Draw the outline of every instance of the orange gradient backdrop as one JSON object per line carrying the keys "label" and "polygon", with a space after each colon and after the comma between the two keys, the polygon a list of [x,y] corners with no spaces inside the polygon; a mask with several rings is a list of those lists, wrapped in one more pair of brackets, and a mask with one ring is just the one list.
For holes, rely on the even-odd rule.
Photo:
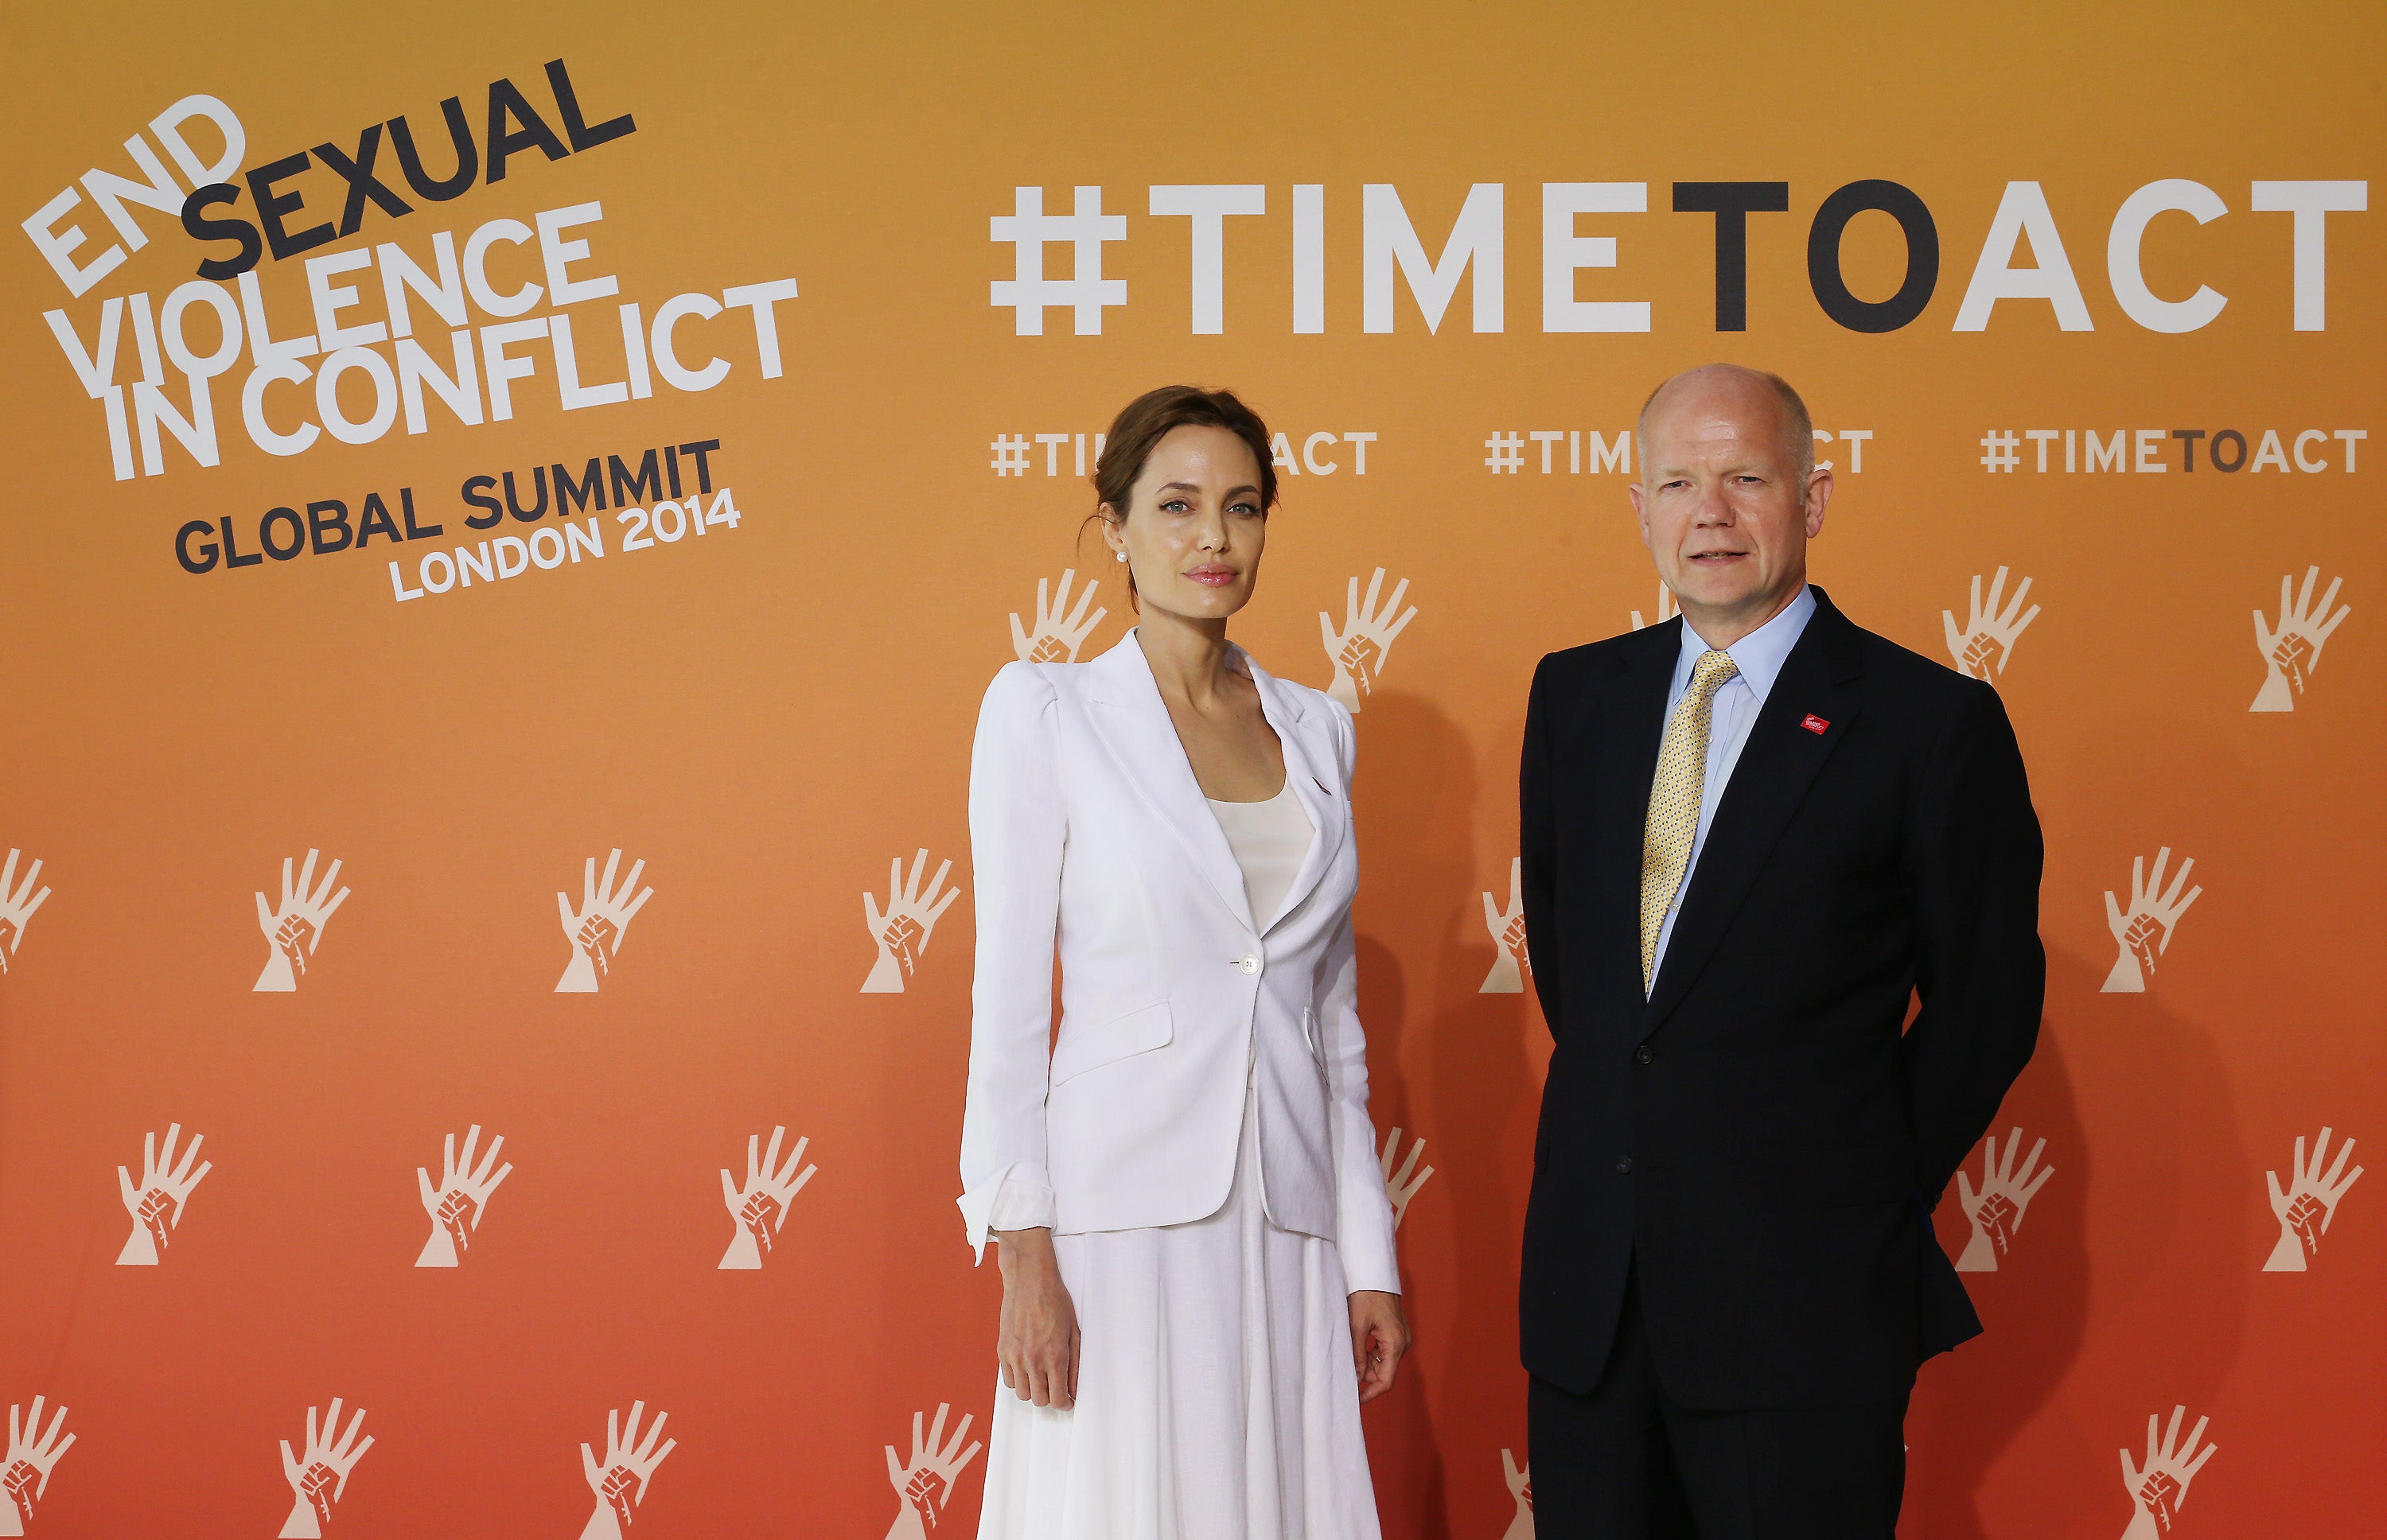
{"label": "orange gradient backdrop", "polygon": [[[1233,631],[1272,671],[1325,687],[1318,614],[1384,567],[1417,615],[1360,716],[1358,917],[1379,1134],[1398,1125],[1433,1169],[1398,1237],[1419,1348],[1394,1393],[1367,1413],[1388,1536],[1497,1540],[1515,1508],[1500,1452],[1525,1454],[1514,1287],[1546,1034],[1531,995],[1478,993],[1495,948],[1481,893],[1507,898],[1524,686],[1541,654],[1622,630],[1657,587],[1618,475],[1486,468],[1497,434],[1595,429],[1613,437],[1659,378],[1719,356],[1781,371],[1846,455],[1814,575],[1859,623],[1943,659],[1972,578],[2008,566],[2042,607],[1997,682],[2021,735],[2048,846],[2046,1030],[1999,1129],[2020,1124],[2055,1170],[1999,1270],[1967,1276],[1989,1332],[1924,1371],[1906,1534],[2111,1536],[2131,1522],[2115,1450],[2143,1455],[2145,1419],[2184,1403],[2218,1446],[2179,1519],[2180,1535],[2358,1535],[2387,1526],[2371,1456],[2387,1433],[2387,1178],[2354,1187],[2303,1272],[2263,1270],[2278,1232],[2264,1173],[2324,1126],[2387,1153],[2387,474],[2380,214],[2328,215],[2326,330],[2292,322],[2291,216],[2250,208],[2250,183],[2376,177],[2387,28],[2375,6],[77,6],[11,26],[1,74],[17,127],[1,171],[12,222],[204,92],[238,114],[246,170],[403,113],[447,164],[437,104],[563,58],[590,119],[633,114],[636,133],[360,229],[311,256],[600,200],[575,272],[616,275],[620,296],[574,305],[585,375],[622,377],[615,306],[793,278],[775,310],[784,372],[765,379],[747,311],[683,322],[681,354],[728,360],[727,378],[564,412],[546,342],[508,421],[262,454],[239,425],[246,359],[213,383],[221,464],[203,468],[169,437],[161,473],[112,476],[106,421],[42,313],[62,309],[87,347],[108,296],[156,305],[218,246],[137,206],[149,244],[72,298],[29,240],[0,240],[10,460],[19,468],[0,522],[0,845],[42,861],[50,895],[0,976],[0,1402],[69,1407],[28,1534],[269,1534],[289,1510],[278,1445],[334,1395],[367,1408],[371,1450],[326,1533],[368,1537],[572,1535],[593,1504],[578,1445],[636,1398],[680,1442],[636,1511],[637,1534],[878,1535],[899,1515],[882,1446],[908,1452],[914,1413],[952,1409],[981,1435],[994,1386],[992,1268],[973,1271],[953,1199],[967,1036],[972,889],[964,797],[975,707],[1040,579],[1092,571],[1114,643],[1130,617],[1109,565],[1074,544],[1091,494],[1060,462],[997,476],[999,436],[1087,433],[1154,385],[1201,382],[1244,393],[1292,442],[1370,431],[1366,473],[1286,474],[1257,596]],[[739,524],[401,603],[387,563],[476,541],[457,488],[469,476],[712,438]],[[1913,324],[1881,335],[1843,329],[1809,289],[1806,237],[1836,187],[1881,177],[1929,205],[1943,255],[1934,297]],[[1395,326],[1362,331],[1362,186],[1389,182],[1436,254],[1472,183],[1506,188],[1505,329],[1471,329],[1479,263],[1430,333],[1405,280]],[[1994,430],[2369,432],[2352,473],[1989,472]],[[1013,246],[988,238],[1022,185],[1101,187],[1129,302],[1019,336],[987,285],[1014,276]],[[233,520],[245,551],[273,506],[411,490],[446,537],[185,574],[172,546],[186,521]],[[2050,304],[2000,301],[1985,331],[1951,328],[2010,181],[2037,182],[2095,324],[2059,331]],[[1543,331],[1541,184],[1646,183],[1649,211],[1585,217],[1614,269],[1579,275],[1580,297],[1648,301],[1641,334]],[[2204,183],[2230,211],[2203,227],[2178,213],[2150,227],[2150,286],[2178,299],[2204,283],[2229,297],[2212,324],[2146,331],[2117,303],[2103,259],[2115,210],[2163,178]],[[894,856],[952,857],[964,896],[898,995],[857,992],[875,958],[862,912]],[[731,1233],[719,1169],[776,1125],[809,1139],[816,1173],[758,1272],[716,1267]],[[452,1271],[410,1265],[429,1228],[413,1173],[470,1124],[503,1137],[512,1171]],[[2248,612],[2319,564],[2351,613],[2289,713],[2249,713],[2265,666]],[[600,992],[554,993],[569,954],[552,896],[618,846],[653,890]],[[2203,888],[2145,993],[2101,993],[2133,857],[2193,859]],[[155,1269],[114,1266],[142,1141],[178,1122],[213,1163]],[[350,892],[292,993],[252,993],[285,856],[340,860]],[[1671,212],[1671,183],[1785,181],[1788,211],[1749,218],[1747,331],[1715,332],[1713,216]],[[1194,335],[1187,220],[1147,214],[1148,187],[1257,183],[1268,210],[1226,221],[1223,334]],[[1322,185],[1325,330],[1296,335],[1294,187]],[[1850,228],[1851,286],[1895,287],[1901,250],[1877,213]],[[257,269],[283,333],[309,324],[302,258]],[[942,1526],[972,1532],[983,1458],[962,1471]],[[313,219],[341,184],[319,165],[294,183]],[[532,248],[499,253],[492,277],[542,282]],[[312,389],[276,384],[266,399],[286,429]],[[1937,1218],[1952,1256],[1969,1232],[1952,1194]],[[87,259],[116,238],[86,196]]]}

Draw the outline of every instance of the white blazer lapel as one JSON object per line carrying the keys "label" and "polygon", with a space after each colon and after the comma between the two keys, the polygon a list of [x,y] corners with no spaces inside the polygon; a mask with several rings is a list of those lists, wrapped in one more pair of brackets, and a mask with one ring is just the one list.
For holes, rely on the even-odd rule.
{"label": "white blazer lapel", "polygon": [[1089,699],[1100,708],[1088,716],[1118,762],[1122,775],[1177,837],[1192,861],[1238,921],[1257,933],[1240,866],[1198,784],[1133,629],[1092,663],[1098,684]]}
{"label": "white blazer lapel", "polygon": [[1307,709],[1298,692],[1287,688],[1244,652],[1243,659],[1259,689],[1263,710],[1282,748],[1287,779],[1311,822],[1314,839],[1277,914],[1259,917],[1259,928],[1264,934],[1278,919],[1294,912],[1318,885],[1341,848],[1347,818],[1347,792],[1335,757],[1331,723],[1324,713]]}

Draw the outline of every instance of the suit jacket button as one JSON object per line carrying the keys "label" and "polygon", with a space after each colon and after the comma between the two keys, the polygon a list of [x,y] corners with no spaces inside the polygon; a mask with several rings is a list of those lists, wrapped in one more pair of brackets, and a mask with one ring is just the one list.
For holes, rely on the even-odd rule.
{"label": "suit jacket button", "polygon": [[1646,1042],[1637,1048],[1635,1054],[1636,1063],[1646,1067],[1654,1061],[1654,1050]]}
{"label": "suit jacket button", "polygon": [[1623,1155],[1617,1160],[1615,1168],[1621,1174],[1628,1174],[1634,1169],[1634,1161],[1630,1155]]}
{"label": "suit jacket button", "polygon": [[1236,961],[1235,966],[1247,975],[1256,975],[1260,969],[1260,961],[1257,956],[1248,954]]}

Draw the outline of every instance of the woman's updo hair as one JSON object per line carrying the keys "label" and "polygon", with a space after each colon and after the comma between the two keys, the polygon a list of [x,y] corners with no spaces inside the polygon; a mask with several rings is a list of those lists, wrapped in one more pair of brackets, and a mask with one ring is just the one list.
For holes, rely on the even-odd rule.
{"label": "woman's updo hair", "polygon": [[[1101,505],[1106,505],[1118,520],[1128,516],[1133,489],[1156,445],[1172,430],[1185,426],[1217,427],[1233,433],[1250,448],[1258,469],[1262,516],[1274,506],[1279,493],[1269,432],[1258,415],[1229,390],[1206,391],[1193,385],[1170,385],[1154,389],[1130,402],[1116,417],[1105,437],[1092,478],[1099,499],[1093,518],[1105,518]],[[1135,596],[1132,572],[1128,575],[1130,598]]]}
{"label": "woman's updo hair", "polygon": [[1192,385],[1169,385],[1149,391],[1128,404],[1118,415],[1107,433],[1092,478],[1100,503],[1107,504],[1119,518],[1127,515],[1133,487],[1156,447],[1168,433],[1183,426],[1211,426],[1233,433],[1249,446],[1257,464],[1263,511],[1273,508],[1278,490],[1269,434],[1258,415],[1230,391],[1206,391]]}

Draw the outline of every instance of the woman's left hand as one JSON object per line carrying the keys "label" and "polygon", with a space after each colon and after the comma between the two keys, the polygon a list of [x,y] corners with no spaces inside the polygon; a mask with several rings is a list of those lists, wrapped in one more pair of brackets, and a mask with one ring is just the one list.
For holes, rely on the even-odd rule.
{"label": "woman's left hand", "polygon": [[1358,1291],[1348,1296],[1352,1340],[1361,1403],[1370,1401],[1392,1387],[1398,1364],[1410,1347],[1411,1338],[1399,1294],[1376,1291]]}

